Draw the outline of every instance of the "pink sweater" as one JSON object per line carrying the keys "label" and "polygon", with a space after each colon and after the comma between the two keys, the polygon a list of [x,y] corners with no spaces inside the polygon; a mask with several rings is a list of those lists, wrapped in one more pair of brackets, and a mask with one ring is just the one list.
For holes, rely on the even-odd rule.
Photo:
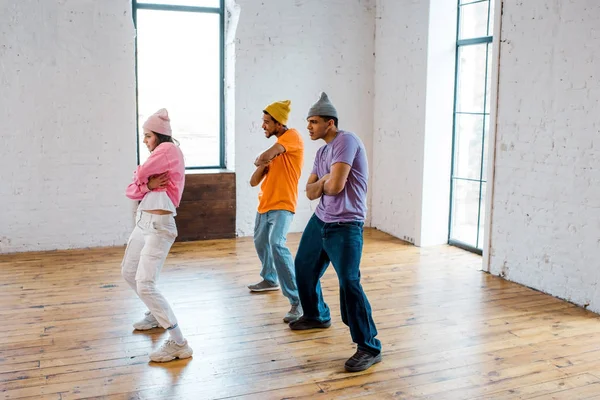
{"label": "pink sweater", "polygon": [[157,146],[146,161],[142,165],[138,166],[134,174],[132,183],[127,187],[126,196],[134,200],[142,200],[146,194],[150,192],[147,186],[148,181],[151,176],[163,173],[168,172],[169,181],[166,188],[160,189],[155,189],[155,191],[166,191],[168,196],[175,206],[179,206],[185,182],[185,169],[183,155],[179,147],[172,143],[165,142]]}

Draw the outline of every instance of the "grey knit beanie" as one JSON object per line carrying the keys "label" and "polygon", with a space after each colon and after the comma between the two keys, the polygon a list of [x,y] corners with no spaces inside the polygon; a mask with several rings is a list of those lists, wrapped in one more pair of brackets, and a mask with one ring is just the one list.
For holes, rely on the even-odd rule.
{"label": "grey knit beanie", "polygon": [[326,93],[322,92],[318,101],[309,109],[307,117],[318,116],[326,116],[338,118],[337,111],[336,109],[330,101]]}

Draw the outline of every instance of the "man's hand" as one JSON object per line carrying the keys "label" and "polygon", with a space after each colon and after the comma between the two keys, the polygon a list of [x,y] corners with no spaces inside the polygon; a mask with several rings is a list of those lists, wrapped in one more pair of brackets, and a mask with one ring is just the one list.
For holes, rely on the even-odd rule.
{"label": "man's hand", "polygon": [[259,166],[258,165],[250,180],[250,185],[253,187],[257,186],[268,172],[270,167],[270,162],[267,163]]}
{"label": "man's hand", "polygon": [[330,175],[328,174],[324,184],[323,193],[327,195],[334,196],[338,194],[343,191],[347,181],[351,169],[350,165],[342,162],[338,162],[333,164],[331,168]]}
{"label": "man's hand", "polygon": [[280,155],[286,152],[285,147],[278,143],[275,143],[273,146],[265,151],[257,157],[254,163],[255,166],[258,167],[262,165],[266,165],[274,159]]}
{"label": "man's hand", "polygon": [[257,159],[254,164],[255,164],[256,167],[262,167],[267,169],[268,170],[272,161],[268,161],[264,162],[260,161],[257,157]]}
{"label": "man's hand", "polygon": [[325,175],[319,179],[316,174],[310,174],[306,187],[306,193],[309,200],[314,200],[321,197],[324,193],[324,186],[327,181],[330,177],[330,173]]}
{"label": "man's hand", "polygon": [[165,188],[167,185],[169,181],[168,175],[168,171],[159,175],[155,175],[150,177],[147,184],[148,189],[153,190],[159,188]]}
{"label": "man's hand", "polygon": [[[256,167],[269,165],[272,161],[272,159],[270,160],[265,159],[263,156],[258,156],[260,157],[257,157],[254,163],[254,164]],[[275,157],[277,157],[276,155]]]}

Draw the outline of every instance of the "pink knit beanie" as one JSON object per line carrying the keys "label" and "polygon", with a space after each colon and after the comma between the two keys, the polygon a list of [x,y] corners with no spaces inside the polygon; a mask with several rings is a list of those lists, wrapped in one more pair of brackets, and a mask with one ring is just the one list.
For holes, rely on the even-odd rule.
{"label": "pink knit beanie", "polygon": [[160,134],[168,136],[172,136],[172,132],[170,124],[170,120],[166,109],[162,108],[148,118],[146,122],[143,124],[143,128]]}

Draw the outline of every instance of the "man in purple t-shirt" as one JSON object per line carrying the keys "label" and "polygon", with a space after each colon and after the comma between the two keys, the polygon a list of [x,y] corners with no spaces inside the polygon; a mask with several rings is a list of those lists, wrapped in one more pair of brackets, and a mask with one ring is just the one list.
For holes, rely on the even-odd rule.
{"label": "man in purple t-shirt", "polygon": [[337,112],[324,92],[308,113],[308,130],[312,140],[323,139],[326,144],[318,150],[306,188],[308,198],[312,200],[320,198],[318,207],[304,230],[295,260],[296,279],[304,316],[288,325],[293,330],[328,328],[331,324],[330,311],[323,299],[320,280],[331,261],[337,274],[340,288],[340,302],[342,321],[349,326],[352,338],[357,345],[357,351],[345,364],[345,370],[352,372],[362,371],[381,361],[381,342],[375,337],[377,333],[369,302],[360,283],[360,264],[363,242],[363,226],[366,213],[368,166],[366,153],[363,143],[354,133],[339,130]]}

